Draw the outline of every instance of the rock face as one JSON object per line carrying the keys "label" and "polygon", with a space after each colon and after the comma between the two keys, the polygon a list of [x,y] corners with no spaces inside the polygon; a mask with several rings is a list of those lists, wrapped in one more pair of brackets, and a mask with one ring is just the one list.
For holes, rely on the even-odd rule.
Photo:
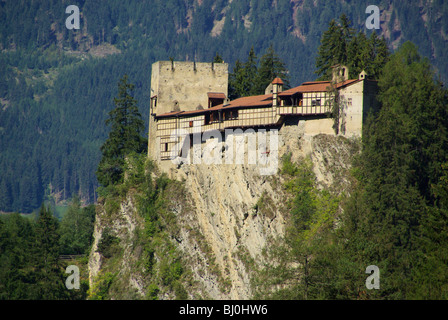
{"label": "rock face", "polygon": [[143,270],[137,261],[141,252],[141,247],[133,245],[138,237],[137,230],[143,226],[144,220],[137,212],[133,197],[128,195],[127,200],[119,204],[118,210],[113,210],[102,204],[98,204],[96,218],[93,235],[94,239],[89,257],[88,265],[89,269],[89,284],[91,288],[97,278],[103,273],[104,256],[98,250],[100,242],[103,238],[108,229],[120,239],[120,243],[122,250],[122,254],[118,257],[119,261],[117,264],[119,271],[117,279],[127,282],[127,288],[126,292],[119,295],[118,298],[129,299],[144,296],[144,290],[145,286],[142,274]]}
{"label": "rock face", "polygon": [[[183,259],[190,268],[197,287],[196,295],[190,293],[191,298],[200,297],[214,299],[249,299],[252,295],[250,283],[251,271],[263,261],[262,251],[269,242],[270,237],[279,237],[283,235],[288,215],[285,205],[289,195],[284,191],[282,174],[260,175],[259,165],[213,164],[183,164],[176,166],[172,165],[161,169],[169,172],[170,178],[184,181],[187,199],[190,205],[190,211],[173,202],[171,208],[175,213],[180,230],[174,242],[182,254]],[[299,161],[306,157],[311,158],[318,183],[321,187],[328,188],[337,184],[341,189],[348,182],[346,178],[352,155],[356,150],[354,141],[332,135],[306,135],[304,130],[305,122],[290,126],[283,126],[279,132],[279,157],[290,152],[292,161]],[[95,250],[105,223],[111,223],[121,237],[131,238],[136,225],[143,222],[137,220],[131,204],[121,204],[116,220],[107,222],[102,220],[102,214],[98,216],[95,227],[95,241],[89,261],[90,274],[92,279],[96,276],[101,268],[101,257]],[[138,269],[128,275],[129,279],[136,291],[143,295],[144,287],[138,274]],[[123,256],[123,270],[129,270],[133,255],[131,247]]]}
{"label": "rock face", "polygon": [[[283,234],[284,220],[278,209],[281,205],[280,201],[282,197],[274,188],[269,177],[260,177],[255,167],[249,168],[245,166],[196,165],[180,169],[177,174],[186,176],[185,182],[195,211],[188,217],[183,217],[183,222],[200,230],[203,237],[200,241],[206,241],[218,267],[218,279],[211,282],[200,273],[201,266],[192,265],[199,281],[203,284],[212,299],[245,299],[250,298],[249,271],[241,260],[241,255],[248,254],[256,261],[260,261],[261,252],[269,236],[277,236]],[[263,215],[255,211],[255,205],[264,192],[269,195],[274,208],[271,216]],[[192,238],[185,229],[179,248],[193,259],[196,254],[194,249],[198,240]],[[230,285],[221,290],[222,282]]]}

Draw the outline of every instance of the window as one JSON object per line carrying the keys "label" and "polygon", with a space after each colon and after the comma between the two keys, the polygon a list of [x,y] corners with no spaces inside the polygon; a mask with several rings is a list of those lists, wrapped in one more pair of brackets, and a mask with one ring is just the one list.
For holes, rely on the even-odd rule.
{"label": "window", "polygon": [[352,98],[348,98],[348,106],[352,106]]}
{"label": "window", "polygon": [[[151,96],[151,101],[150,105],[152,110],[154,110],[157,106],[157,96],[153,96],[152,98]],[[152,112],[153,114],[153,111]]]}
{"label": "window", "polygon": [[225,110],[223,114],[224,120],[231,120],[238,119],[238,110]]}
{"label": "window", "polygon": [[230,111],[230,118],[231,120],[238,119],[238,110],[234,110]]}
{"label": "window", "polygon": [[223,93],[222,93],[211,92],[207,93],[209,99],[208,102],[208,108],[210,108],[224,103],[225,98],[225,94]]}
{"label": "window", "polygon": [[189,127],[193,127],[193,121],[189,121]]}
{"label": "window", "polygon": [[213,123],[221,121],[219,120],[219,116],[218,112],[212,112],[210,115],[210,123]]}
{"label": "window", "polygon": [[313,107],[317,106],[321,106],[321,99],[315,99],[317,100],[312,100],[312,105]]}
{"label": "window", "polygon": [[166,152],[168,152],[168,143],[164,143],[163,151]]}

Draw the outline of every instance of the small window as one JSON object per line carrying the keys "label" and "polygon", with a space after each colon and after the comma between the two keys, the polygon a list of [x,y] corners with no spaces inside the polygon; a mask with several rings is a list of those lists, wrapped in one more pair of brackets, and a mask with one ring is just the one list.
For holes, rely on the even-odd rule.
{"label": "small window", "polygon": [[226,112],[225,110],[223,114],[224,120],[231,120],[238,119],[238,110],[227,110]]}
{"label": "small window", "polygon": [[351,106],[352,106],[352,98],[348,98],[348,105]]}
{"label": "small window", "polygon": [[154,109],[157,107],[157,96],[153,96],[152,98],[151,96],[151,108]]}
{"label": "small window", "polygon": [[321,99],[315,99],[317,100],[312,100],[312,105],[313,107],[317,106],[321,106]]}
{"label": "small window", "polygon": [[189,121],[189,127],[193,127],[193,121]]}
{"label": "small window", "polygon": [[164,143],[164,152],[168,152],[168,143]]}
{"label": "small window", "polygon": [[219,121],[219,116],[218,112],[212,112],[210,115],[210,123],[220,122]]}

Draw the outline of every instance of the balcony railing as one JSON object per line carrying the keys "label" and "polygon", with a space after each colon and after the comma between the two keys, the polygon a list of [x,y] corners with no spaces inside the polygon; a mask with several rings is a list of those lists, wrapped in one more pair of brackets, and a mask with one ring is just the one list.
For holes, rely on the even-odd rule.
{"label": "balcony railing", "polygon": [[326,114],[330,112],[330,108],[327,106],[317,105],[315,106],[281,106],[277,107],[277,110],[278,114],[283,115],[322,115]]}

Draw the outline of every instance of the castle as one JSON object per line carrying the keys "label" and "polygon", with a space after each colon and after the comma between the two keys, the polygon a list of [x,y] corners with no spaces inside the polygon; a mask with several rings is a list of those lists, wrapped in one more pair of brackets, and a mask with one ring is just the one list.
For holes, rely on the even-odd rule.
{"label": "castle", "polygon": [[[284,91],[283,82],[280,78],[275,78],[262,95],[244,97],[228,101],[228,63],[208,63],[165,61],[159,61],[152,64],[148,152],[148,156],[159,162],[171,159],[172,154],[180,151],[175,149],[179,142],[171,137],[174,131],[181,129],[188,134],[217,130],[221,131],[234,128],[280,128],[285,125],[297,125],[300,121],[304,122],[305,134],[314,135],[322,133],[327,134],[337,134],[349,137],[361,137],[362,127],[369,109],[379,107],[376,99],[377,81],[367,79],[364,71],[360,73],[357,79],[348,79],[348,67],[337,65],[333,67],[333,81],[312,81]],[[337,106],[337,114],[335,122],[335,106]]]}

